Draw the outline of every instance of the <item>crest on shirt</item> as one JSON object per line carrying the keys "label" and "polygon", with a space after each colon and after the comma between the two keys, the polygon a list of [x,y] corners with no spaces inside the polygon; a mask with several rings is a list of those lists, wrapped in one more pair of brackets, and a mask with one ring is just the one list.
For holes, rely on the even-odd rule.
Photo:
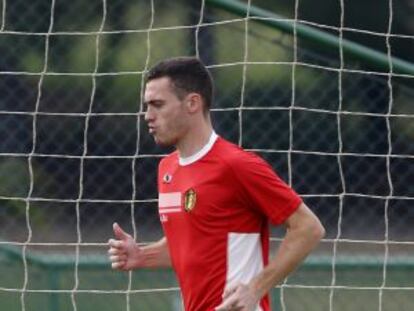
{"label": "crest on shirt", "polygon": [[163,177],[163,182],[166,183],[170,183],[172,179],[172,175],[168,173],[166,173]]}
{"label": "crest on shirt", "polygon": [[192,188],[188,190],[187,190],[184,195],[184,208],[186,212],[191,212],[194,208],[196,204],[196,198],[197,200],[196,193]]}

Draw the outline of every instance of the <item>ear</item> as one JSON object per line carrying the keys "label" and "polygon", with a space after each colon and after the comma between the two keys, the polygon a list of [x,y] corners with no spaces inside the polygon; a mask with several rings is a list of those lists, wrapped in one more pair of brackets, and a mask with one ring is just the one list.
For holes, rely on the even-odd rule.
{"label": "ear", "polygon": [[186,105],[189,113],[192,114],[196,113],[203,110],[203,102],[201,97],[200,94],[196,93],[191,93],[187,95],[186,101]]}

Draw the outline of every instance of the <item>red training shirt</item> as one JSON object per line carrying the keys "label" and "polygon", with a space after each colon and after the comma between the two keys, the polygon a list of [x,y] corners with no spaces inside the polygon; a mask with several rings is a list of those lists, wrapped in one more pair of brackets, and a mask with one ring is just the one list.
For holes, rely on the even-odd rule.
{"label": "red training shirt", "polygon": [[[269,236],[268,223],[281,224],[295,211],[302,201],[298,195],[275,174],[269,164],[255,154],[243,150],[213,133],[208,144],[192,158],[180,159],[177,152],[170,154],[160,162],[158,176],[159,202],[159,215],[168,244],[173,267],[177,275],[182,294],[185,311],[211,311],[222,302],[222,295],[225,288],[240,282],[247,283],[262,270],[268,261],[269,249]],[[257,306],[256,311],[270,311],[269,300],[267,294]]]}

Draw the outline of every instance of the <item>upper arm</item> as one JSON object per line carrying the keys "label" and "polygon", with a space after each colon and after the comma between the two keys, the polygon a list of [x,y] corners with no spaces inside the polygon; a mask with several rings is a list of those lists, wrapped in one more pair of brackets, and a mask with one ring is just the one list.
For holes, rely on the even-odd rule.
{"label": "upper arm", "polygon": [[316,237],[322,238],[325,234],[325,230],[319,219],[310,209],[303,201],[296,210],[288,217],[284,223],[288,230],[303,230],[310,231]]}
{"label": "upper arm", "polygon": [[296,192],[280,178],[270,165],[270,164],[257,155],[251,153],[243,152],[240,156],[228,164],[233,171],[235,177],[240,186],[240,197],[244,198],[249,207],[267,216],[272,224],[278,225],[284,222],[297,208],[301,204],[302,200]]}

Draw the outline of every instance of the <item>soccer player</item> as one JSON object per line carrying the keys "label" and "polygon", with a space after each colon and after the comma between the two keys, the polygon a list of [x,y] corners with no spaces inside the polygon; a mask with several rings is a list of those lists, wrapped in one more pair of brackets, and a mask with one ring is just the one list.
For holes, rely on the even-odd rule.
{"label": "soccer player", "polygon": [[[324,234],[324,229],[319,220],[294,191],[279,178],[268,163],[258,156],[246,151],[218,136],[212,128],[209,111],[213,98],[213,84],[210,74],[201,61],[196,58],[183,57],[161,61],[147,73],[144,103],[146,107],[145,120],[156,143],[165,146],[174,146],[177,150],[160,161],[158,175],[158,188],[159,192],[158,209],[165,236],[160,241],[141,247],[117,223],[113,225],[115,239],[109,239],[109,254],[113,269],[126,270],[148,267],[161,267],[170,266],[175,270],[182,294],[185,311],[270,311],[268,292],[298,266],[316,246]],[[286,226],[286,233],[274,257],[269,262],[269,223]]]}

